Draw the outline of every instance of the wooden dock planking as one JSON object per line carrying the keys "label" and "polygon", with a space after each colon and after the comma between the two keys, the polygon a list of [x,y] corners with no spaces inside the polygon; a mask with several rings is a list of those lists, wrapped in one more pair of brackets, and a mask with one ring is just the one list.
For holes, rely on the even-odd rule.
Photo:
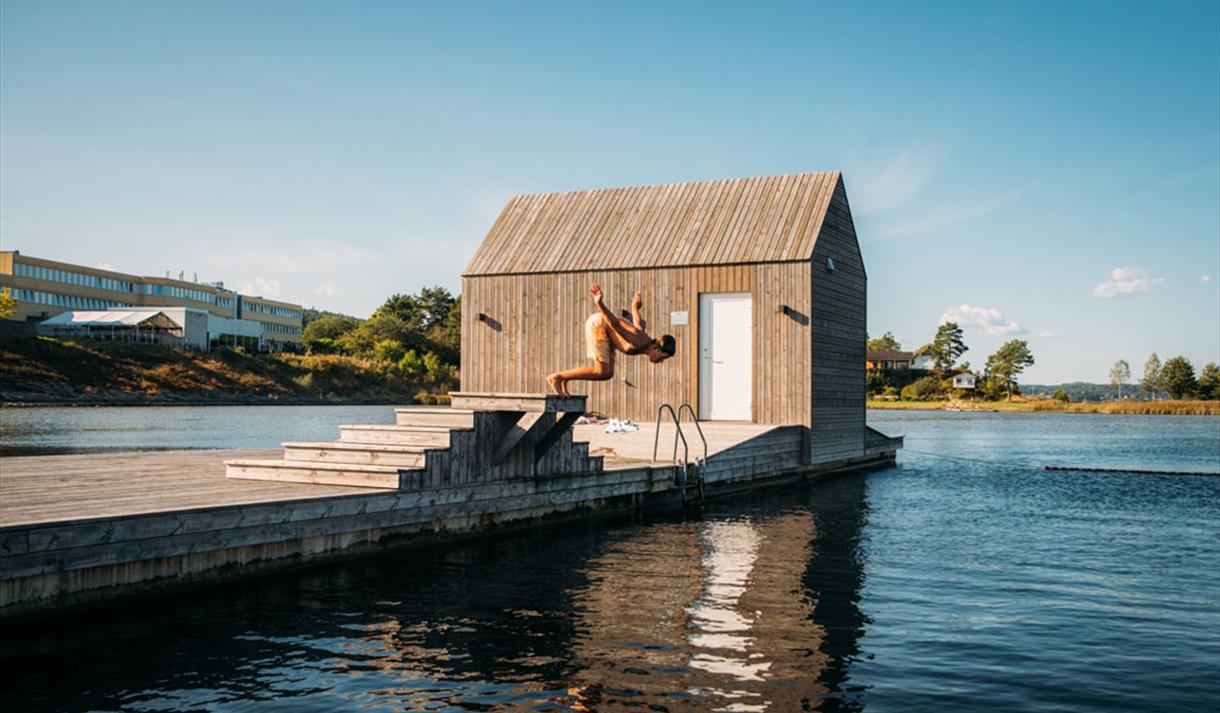
{"label": "wooden dock planking", "polygon": [[367,488],[227,479],[224,460],[279,457],[281,450],[223,450],[158,451],[2,458],[0,462],[0,527],[27,524],[297,500],[317,497],[368,494]]}
{"label": "wooden dock planking", "polygon": [[[0,463],[0,526],[15,525],[293,500],[338,495],[370,495],[369,488],[226,478],[224,460],[282,459],[282,449],[258,450],[231,450],[158,451],[4,458]],[[604,425],[578,425],[573,428],[574,442],[588,444],[589,456],[603,456],[605,471],[650,465],[656,424],[641,423],[637,432],[606,434]],[[773,426],[745,423],[703,422],[711,455],[720,454],[772,430]],[[669,463],[673,451],[674,427],[662,424],[657,457],[661,465]],[[702,446],[692,425],[684,423],[692,460],[702,456]]]}

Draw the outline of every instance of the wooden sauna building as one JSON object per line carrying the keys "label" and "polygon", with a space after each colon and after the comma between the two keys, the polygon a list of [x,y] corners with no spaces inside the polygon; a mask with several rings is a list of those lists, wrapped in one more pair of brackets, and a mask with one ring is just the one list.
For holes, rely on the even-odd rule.
{"label": "wooden sauna building", "polygon": [[671,333],[678,343],[675,357],[655,366],[645,358],[619,356],[613,381],[571,383],[572,392],[589,394],[589,409],[613,417],[653,422],[660,404],[690,404],[702,420],[804,425],[810,464],[858,458],[865,452],[865,369],[867,278],[842,177],[838,171],[517,196],[509,201],[463,273],[462,392],[543,392],[547,373],[587,363],[584,322],[596,309],[589,294],[590,282],[602,284],[607,305],[626,316],[633,292],[642,291],[647,331],[654,336]]}

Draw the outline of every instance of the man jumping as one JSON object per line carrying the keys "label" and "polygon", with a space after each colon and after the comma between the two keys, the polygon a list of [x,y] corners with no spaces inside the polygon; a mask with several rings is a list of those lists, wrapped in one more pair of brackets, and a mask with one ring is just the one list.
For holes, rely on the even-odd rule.
{"label": "man jumping", "polygon": [[592,365],[574,368],[547,376],[547,384],[553,392],[562,396],[570,396],[566,384],[573,380],[601,381],[611,379],[614,374],[616,350],[627,355],[646,354],[652,363],[659,363],[674,355],[676,346],[675,339],[670,335],[664,335],[659,339],[653,339],[644,330],[645,323],[639,314],[642,303],[641,293],[635,292],[632,302],[632,321],[628,322],[615,315],[604,303],[601,289],[595,282],[589,289],[598,310],[587,319],[585,325],[585,334],[588,358],[593,361]]}

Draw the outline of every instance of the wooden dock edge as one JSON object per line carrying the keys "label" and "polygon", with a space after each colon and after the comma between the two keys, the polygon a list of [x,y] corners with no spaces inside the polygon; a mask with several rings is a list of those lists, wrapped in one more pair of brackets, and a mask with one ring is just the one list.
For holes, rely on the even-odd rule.
{"label": "wooden dock edge", "polygon": [[[634,468],[448,488],[423,493],[385,492],[330,498],[0,528],[0,620],[35,620],[92,606],[201,587],[403,548],[485,536],[512,529],[553,525],[572,520],[626,513],[680,510],[685,505],[682,491],[674,485],[676,470],[672,465]],[[749,472],[735,466],[705,484],[705,497],[712,498],[788,483],[894,466],[896,453],[892,451],[815,465],[774,462],[771,470]],[[686,497],[694,500],[697,491],[688,487]]]}

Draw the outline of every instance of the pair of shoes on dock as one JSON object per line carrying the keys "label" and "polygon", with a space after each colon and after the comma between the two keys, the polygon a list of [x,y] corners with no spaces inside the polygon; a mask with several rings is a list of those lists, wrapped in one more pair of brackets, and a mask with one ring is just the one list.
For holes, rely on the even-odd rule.
{"label": "pair of shoes on dock", "polygon": [[610,419],[608,424],[605,429],[605,433],[623,433],[638,431],[638,426],[629,420]]}

